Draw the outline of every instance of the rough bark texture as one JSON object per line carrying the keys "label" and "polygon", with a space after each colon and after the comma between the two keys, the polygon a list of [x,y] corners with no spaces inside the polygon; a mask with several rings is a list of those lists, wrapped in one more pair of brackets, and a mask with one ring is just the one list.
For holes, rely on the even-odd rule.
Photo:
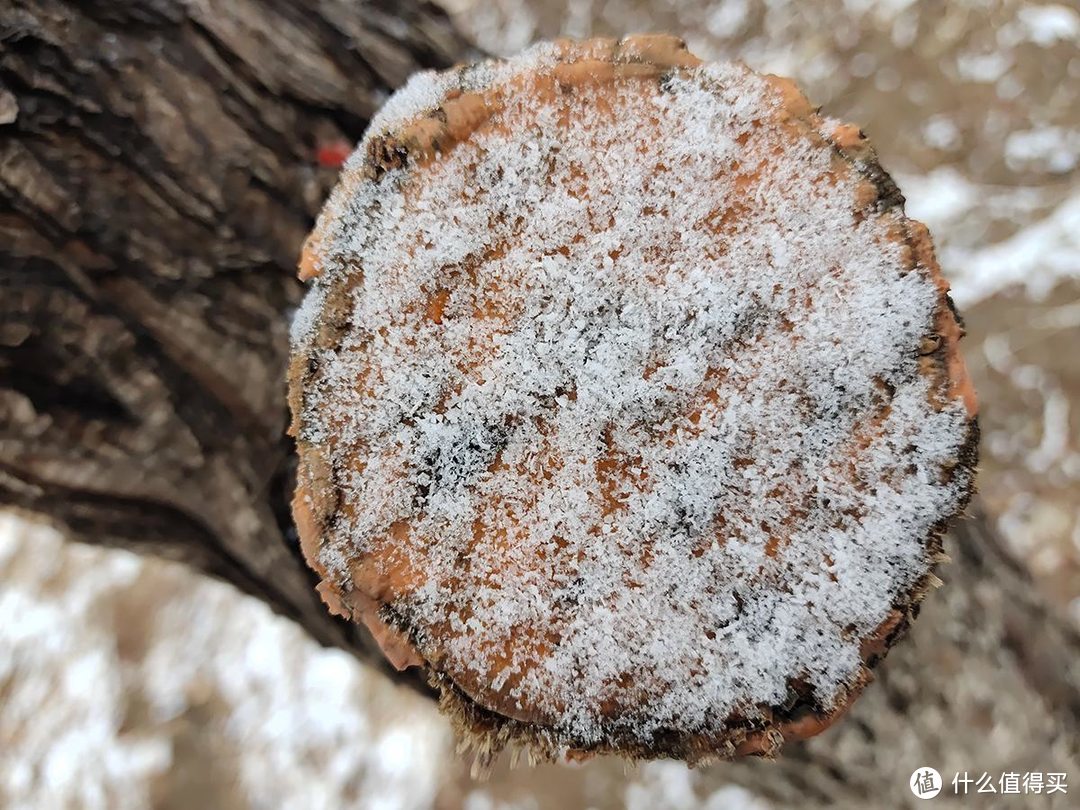
{"label": "rough bark texture", "polygon": [[[17,1],[0,10],[0,504],[47,515],[76,539],[170,557],[230,582],[303,625],[314,637],[382,666],[364,632],[332,617],[319,602],[291,530],[292,448],[284,433],[287,320],[301,293],[293,275],[299,246],[337,172],[315,160],[320,145],[355,140],[384,95],[420,66],[444,66],[469,55],[469,46],[432,6],[408,0],[293,2],[286,0]],[[779,766],[737,762],[720,773],[777,800],[813,804],[870,798],[892,783],[898,757],[945,769],[992,770],[978,758],[984,730],[1004,720],[1016,734],[1016,751],[1050,751],[1029,770],[1076,770],[1080,683],[1080,638],[1046,606],[981,516],[959,525],[945,547],[956,561],[941,572],[948,586],[928,597],[925,613],[845,721],[814,741],[789,748]]]}
{"label": "rough bark texture", "polygon": [[288,512],[293,450],[284,433],[288,317],[302,291],[294,276],[300,244],[336,176],[336,169],[317,165],[319,147],[358,140],[373,109],[415,69],[446,66],[468,55],[469,47],[434,6],[415,0],[326,0],[312,4],[285,0],[164,0],[75,2],[21,0],[0,9],[0,391],[0,503],[46,514],[75,538],[178,559],[235,584],[300,623],[323,643],[347,646],[370,658],[366,638],[350,625],[330,618],[312,588],[312,577],[298,554]]}

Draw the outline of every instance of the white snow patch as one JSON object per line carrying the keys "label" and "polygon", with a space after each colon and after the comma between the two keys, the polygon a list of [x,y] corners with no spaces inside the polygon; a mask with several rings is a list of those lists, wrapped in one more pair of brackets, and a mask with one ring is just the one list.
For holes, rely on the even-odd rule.
{"label": "white snow patch", "polygon": [[[201,695],[214,695],[215,728],[206,736],[237,755],[220,763],[252,808],[430,808],[438,789],[442,763],[449,755],[449,737],[433,707],[419,697],[403,693],[345,653],[319,647],[296,626],[222,584],[198,578],[176,566],[149,565],[132,554],[66,544],[55,531],[0,512],[0,676],[4,691],[0,722],[0,806],[13,809],[76,807],[88,810],[138,810],[152,805],[155,783],[177,764],[174,736]],[[150,575],[162,593],[136,617],[124,613],[125,595],[144,587]],[[138,622],[147,648],[120,652],[117,644],[130,622]],[[143,700],[147,716],[126,727],[126,714]]]}
{"label": "white snow patch", "polygon": [[1045,166],[1051,173],[1062,174],[1070,171],[1080,163],[1080,130],[1049,126],[1035,129],[1016,131],[1010,133],[1005,142],[1005,156],[1008,167],[1015,171]]}
{"label": "white snow patch", "polygon": [[1080,39],[1080,16],[1075,9],[1059,4],[1038,5],[1024,4],[1018,9],[1017,18],[1027,37],[1031,41],[1043,47],[1048,47],[1060,42]]}

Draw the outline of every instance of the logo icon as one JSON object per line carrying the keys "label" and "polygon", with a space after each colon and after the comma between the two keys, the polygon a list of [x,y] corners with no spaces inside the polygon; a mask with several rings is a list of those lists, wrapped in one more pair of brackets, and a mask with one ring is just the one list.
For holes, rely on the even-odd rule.
{"label": "logo icon", "polygon": [[920,799],[930,799],[938,795],[943,786],[942,779],[938,771],[931,767],[923,766],[916,770],[910,778],[909,785],[913,794]]}

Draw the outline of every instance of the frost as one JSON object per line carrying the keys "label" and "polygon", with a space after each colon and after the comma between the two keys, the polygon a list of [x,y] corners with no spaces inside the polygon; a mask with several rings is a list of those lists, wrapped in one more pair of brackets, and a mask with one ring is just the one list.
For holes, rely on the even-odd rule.
{"label": "frost", "polygon": [[325,291],[324,287],[316,281],[312,285],[302,302],[292,317],[290,328],[290,341],[293,346],[300,347],[305,347],[312,336],[318,316],[324,303]]}
{"label": "frost", "polygon": [[[305,392],[302,436],[327,451],[342,487],[342,508],[322,560],[340,578],[360,556],[400,588],[392,605],[417,630],[420,646],[442,669],[502,688],[521,707],[540,709],[560,730],[589,741],[613,721],[645,739],[658,729],[709,730],[734,711],[785,702],[788,678],[803,677],[827,706],[861,667],[859,643],[928,570],[924,540],[967,490],[964,476],[944,485],[942,472],[966,437],[967,418],[959,404],[935,410],[914,349],[932,326],[939,294],[925,272],[906,270],[894,235],[901,214],[856,215],[854,174],[835,171],[832,146],[809,130],[798,138],[768,123],[781,102],[767,83],[741,66],[712,63],[657,85],[625,81],[549,96],[510,93],[486,125],[432,162],[342,184],[319,221],[325,286],[362,269],[346,335],[337,346],[312,346],[320,370]],[[503,86],[549,69],[551,50],[533,50],[517,61],[414,79],[375,120],[369,139],[425,115],[451,87]],[[617,722],[601,716],[605,699],[626,697],[627,682],[636,690]]]}

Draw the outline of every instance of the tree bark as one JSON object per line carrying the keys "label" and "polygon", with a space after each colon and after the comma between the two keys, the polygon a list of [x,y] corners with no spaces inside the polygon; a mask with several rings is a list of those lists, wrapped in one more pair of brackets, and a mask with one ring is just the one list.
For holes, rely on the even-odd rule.
{"label": "tree bark", "polygon": [[382,662],[358,627],[331,618],[312,589],[313,577],[301,560],[288,510],[294,457],[287,437],[284,383],[289,315],[303,292],[294,275],[301,242],[336,177],[336,167],[319,165],[320,150],[355,142],[384,97],[419,68],[444,67],[470,55],[469,46],[436,7],[421,0],[324,0],[307,4],[285,0],[95,0],[17,0],[0,8],[0,319],[0,504],[47,515],[73,538],[177,559],[234,584],[301,624],[320,642],[348,647],[369,661]]}
{"label": "tree bark", "polygon": [[[420,67],[443,67],[474,54],[435,6],[416,0],[319,0],[141,0],[16,0],[0,14],[0,504],[47,516],[75,539],[169,557],[232,583],[295,621],[322,643],[339,645],[386,671],[365,630],[332,617],[320,602],[299,552],[288,509],[293,483],[293,451],[284,431],[288,319],[302,292],[294,277],[299,246],[337,173],[319,163],[320,149],[356,140],[385,95]],[[778,767],[749,762],[727,765],[720,774],[783,802],[865,801],[894,779],[897,747],[953,768],[987,769],[979,758],[990,721],[1012,723],[1017,750],[1053,751],[1043,770],[1076,765],[1080,688],[1080,637],[1039,596],[983,516],[960,524],[946,546],[956,561],[941,572],[948,585],[928,598],[924,615],[847,719],[814,741],[789,747]],[[419,686],[419,676],[391,674]]]}

